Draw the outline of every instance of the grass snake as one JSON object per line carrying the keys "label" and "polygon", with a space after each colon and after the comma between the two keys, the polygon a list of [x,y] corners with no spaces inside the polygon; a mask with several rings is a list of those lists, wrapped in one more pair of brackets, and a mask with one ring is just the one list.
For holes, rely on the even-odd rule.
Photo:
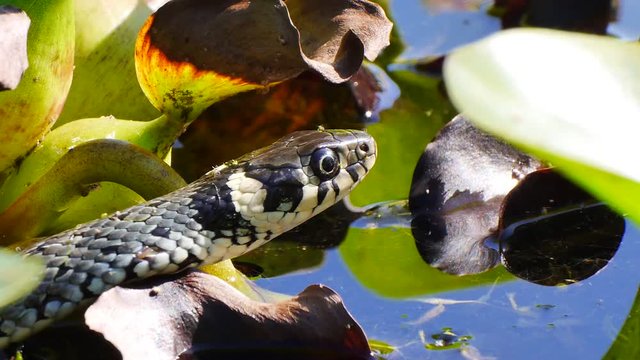
{"label": "grass snake", "polygon": [[0,347],[19,342],[73,311],[79,304],[95,298],[114,286],[160,274],[174,273],[185,268],[214,263],[241,255],[258,247],[307,220],[339,201],[359,183],[376,162],[376,144],[372,137],[362,131],[350,130],[320,130],[295,132],[264,148],[252,152],[215,168],[196,181],[171,193],[87,223],[45,239],[25,251],[26,255],[40,257],[46,265],[44,276],[39,286],[26,297],[0,311]]}

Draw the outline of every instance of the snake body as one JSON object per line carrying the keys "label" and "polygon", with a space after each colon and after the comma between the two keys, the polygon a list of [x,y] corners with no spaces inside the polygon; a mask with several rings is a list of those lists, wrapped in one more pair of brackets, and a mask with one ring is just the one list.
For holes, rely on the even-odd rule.
{"label": "snake body", "polygon": [[114,286],[160,274],[173,273],[189,267],[214,263],[238,256],[263,244],[298,225],[339,201],[354,188],[373,166],[376,156],[376,145],[373,138],[360,130],[321,130],[296,132],[268,146],[212,170],[196,181],[174,192],[50,237],[26,250],[26,255],[40,257],[46,265],[44,277],[39,286],[24,298],[0,312],[0,348],[22,340],[72,312],[80,303],[93,299]]}

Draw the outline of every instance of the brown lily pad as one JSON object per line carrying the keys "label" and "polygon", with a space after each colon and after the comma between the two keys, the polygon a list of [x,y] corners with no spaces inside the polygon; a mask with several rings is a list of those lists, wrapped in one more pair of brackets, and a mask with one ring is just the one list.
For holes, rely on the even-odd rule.
{"label": "brown lily pad", "polygon": [[159,359],[190,358],[194,357],[251,358],[360,359],[369,358],[370,351],[365,335],[359,326],[346,310],[339,296],[328,288],[321,285],[312,285],[289,300],[272,304],[253,301],[220,279],[194,270],[176,277],[155,279],[135,287],[117,287],[103,294],[96,303],[90,306],[85,315],[87,325],[93,330],[103,334],[122,354],[124,359],[152,358]]}
{"label": "brown lily pad", "polygon": [[392,25],[379,5],[365,0],[334,0],[321,2],[266,0],[259,1],[237,0],[216,1],[196,0],[175,0],[168,3],[157,11],[148,32],[151,45],[158,48],[170,61],[189,62],[201,71],[211,70],[223,75],[240,78],[249,82],[261,84],[279,82],[295,76],[310,67],[320,73],[332,82],[344,82],[359,69],[364,56],[372,61],[388,45]]}
{"label": "brown lily pad", "polygon": [[30,20],[26,13],[21,10],[11,6],[4,5],[0,7],[0,91],[15,89],[18,85],[24,72],[28,68],[27,47],[27,35],[30,24]]}

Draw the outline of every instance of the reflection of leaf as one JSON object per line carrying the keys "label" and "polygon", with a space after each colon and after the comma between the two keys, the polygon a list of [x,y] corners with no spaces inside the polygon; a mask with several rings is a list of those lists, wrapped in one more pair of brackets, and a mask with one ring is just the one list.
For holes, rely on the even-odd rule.
{"label": "reflection of leaf", "polygon": [[339,249],[341,255],[346,265],[361,284],[380,295],[395,298],[401,298],[429,294],[490,284],[496,281],[502,282],[510,280],[514,277],[500,267],[481,274],[462,277],[446,274],[426,264],[416,251],[415,242],[409,229],[397,228],[361,229],[351,228],[346,239]]}
{"label": "reflection of leaf", "polygon": [[96,303],[87,310],[86,322],[94,330],[100,332],[122,352],[124,359],[153,358],[175,358],[190,349],[200,356],[231,356],[250,358],[259,354],[280,354],[284,357],[293,355],[297,358],[366,358],[370,350],[363,332],[347,312],[338,295],[326,287],[313,285],[289,300],[273,304],[252,301],[216,277],[193,271],[172,281],[159,279],[138,287],[124,288],[115,288],[103,294]]}
{"label": "reflection of leaf", "polygon": [[607,265],[618,249],[625,230],[625,220],[589,194],[552,170],[542,170],[528,174],[505,198],[501,211],[499,242],[503,263],[510,272],[526,280],[543,285],[571,284],[588,278]]}
{"label": "reflection of leaf", "polygon": [[451,98],[461,111],[484,128],[511,140],[543,158],[551,161],[571,178],[598,196],[607,200],[615,207],[640,223],[640,167],[636,166],[637,160],[637,120],[640,116],[640,89],[636,70],[640,56],[640,46],[609,38],[539,29],[506,31],[456,51],[448,57],[445,67],[445,77]]}
{"label": "reflection of leaf", "polygon": [[19,299],[29,292],[39,284],[42,276],[43,265],[36,259],[26,259],[16,253],[0,249],[0,308],[1,308]]}
{"label": "reflection of leaf", "polygon": [[640,339],[640,290],[636,295],[634,303],[625,322],[616,339],[603,359],[608,360],[631,359],[635,359],[640,358],[640,344],[637,339]]}

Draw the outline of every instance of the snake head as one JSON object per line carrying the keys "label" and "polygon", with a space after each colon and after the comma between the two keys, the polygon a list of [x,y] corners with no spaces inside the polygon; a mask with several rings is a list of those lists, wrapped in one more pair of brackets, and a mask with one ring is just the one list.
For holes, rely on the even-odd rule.
{"label": "snake head", "polygon": [[320,130],[295,132],[262,149],[252,152],[237,160],[236,164],[225,170],[231,172],[225,185],[229,190],[228,195],[237,213],[254,228],[255,233],[264,235],[249,245],[249,250],[300,224],[338,202],[360,182],[374,165],[377,153],[375,140],[365,132],[354,130]]}

